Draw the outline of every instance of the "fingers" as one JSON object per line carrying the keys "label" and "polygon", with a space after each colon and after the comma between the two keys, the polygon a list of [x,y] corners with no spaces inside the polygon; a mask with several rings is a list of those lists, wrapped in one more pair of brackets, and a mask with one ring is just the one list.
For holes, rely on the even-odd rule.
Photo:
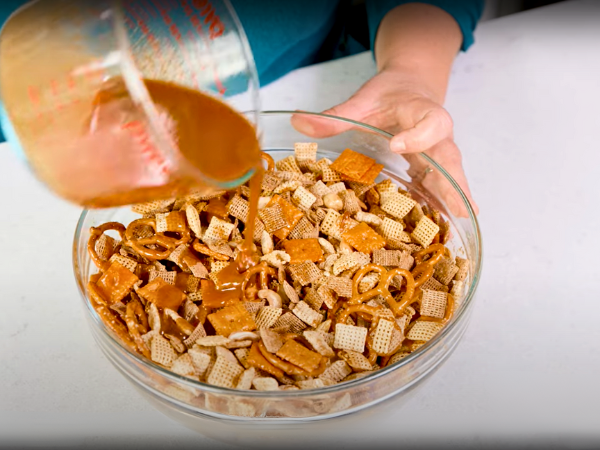
{"label": "fingers", "polygon": [[[292,126],[301,133],[314,138],[326,138],[340,134],[353,128],[353,124],[345,122],[322,118],[318,116],[302,115],[294,115],[291,120]],[[365,117],[368,103],[363,102],[360,92],[347,101],[331,108],[322,113],[325,114],[360,121]]]}
{"label": "fingers", "polygon": [[452,137],[453,123],[451,117],[444,108],[436,107],[429,110],[423,117],[413,128],[406,129],[395,135],[390,144],[392,151],[399,153],[407,153],[424,152],[444,140]]}
{"label": "fingers", "polygon": [[[445,169],[448,174],[453,178],[463,191],[475,213],[478,214],[479,210],[477,205],[473,199],[464,170],[462,166],[462,157],[460,151],[452,139],[447,139],[425,152],[429,156]],[[443,177],[441,173],[433,172],[431,177],[427,176],[423,181],[423,185],[440,195],[447,205],[450,211],[455,215],[461,217],[468,217],[466,208],[462,199],[456,192],[453,186]]]}

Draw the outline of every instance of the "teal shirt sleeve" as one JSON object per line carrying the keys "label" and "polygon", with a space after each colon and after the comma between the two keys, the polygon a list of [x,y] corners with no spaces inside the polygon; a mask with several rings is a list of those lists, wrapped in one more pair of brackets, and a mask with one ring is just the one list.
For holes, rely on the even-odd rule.
{"label": "teal shirt sleeve", "polygon": [[[473,32],[482,14],[484,5],[484,0],[420,0],[416,2],[436,6],[450,14],[456,21],[460,28],[463,35],[463,41],[461,46],[461,50],[466,51],[474,42]],[[408,3],[415,3],[415,0],[366,0],[366,4],[369,27],[370,40],[372,49],[374,48],[375,38],[380,24],[387,13],[397,6]]]}

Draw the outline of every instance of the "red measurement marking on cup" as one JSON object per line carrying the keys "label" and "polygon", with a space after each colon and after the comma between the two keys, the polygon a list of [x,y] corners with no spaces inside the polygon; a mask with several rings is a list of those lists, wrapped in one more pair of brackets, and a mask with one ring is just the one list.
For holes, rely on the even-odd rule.
{"label": "red measurement marking on cup", "polygon": [[[132,17],[136,22],[137,26],[143,34],[145,38],[148,42],[156,54],[156,57],[160,57],[162,59],[159,42],[149,28],[146,22],[142,16],[142,14],[147,14],[147,11],[142,10],[138,13],[137,9],[134,9],[135,5],[131,5],[131,8],[128,4],[125,11],[129,12]],[[132,29],[136,28],[135,27],[135,23],[134,25],[132,21]]]}
{"label": "red measurement marking on cup", "polygon": [[72,91],[76,89],[77,85],[76,86],[76,81],[73,75],[71,75],[73,74],[69,75],[67,79],[67,83],[68,89]]}
{"label": "red measurement marking on cup", "polygon": [[62,102],[60,96],[61,92],[60,91],[60,87],[58,81],[54,79],[52,79],[51,81],[50,79],[51,92],[54,99],[54,105],[57,110],[62,110],[65,106]]}
{"label": "red measurement marking on cup", "polygon": [[225,27],[219,16],[216,13],[216,11],[212,4],[207,0],[192,0],[193,6],[200,10],[200,13],[202,16],[206,16],[204,21],[205,25],[209,25],[209,35],[210,39],[214,39],[222,35],[225,31]]}
{"label": "red measurement marking on cup", "polygon": [[[225,29],[224,25],[219,17],[216,13],[212,4],[207,0],[191,0],[193,7],[199,12],[200,17],[194,13],[194,9],[190,6],[187,0],[180,0],[186,15],[190,20],[194,28],[198,34],[203,40],[208,49],[209,45],[202,23],[202,16],[206,16],[204,20],[204,24],[209,25],[209,33],[208,37],[212,40],[222,35]],[[215,67],[213,67],[214,82],[220,94],[222,95],[227,91],[224,86]]]}
{"label": "red measurement marking on cup", "polygon": [[193,58],[191,58],[187,50],[179,28],[175,22],[174,23],[169,13],[171,7],[170,5],[166,5],[160,0],[152,0],[163,21],[168,28],[171,35],[175,40],[179,50],[191,76],[194,87],[199,88],[199,84],[194,69]]}
{"label": "red measurement marking on cup", "polygon": [[36,107],[38,107],[40,103],[40,95],[38,87],[30,86],[28,88],[28,95],[31,103]]}

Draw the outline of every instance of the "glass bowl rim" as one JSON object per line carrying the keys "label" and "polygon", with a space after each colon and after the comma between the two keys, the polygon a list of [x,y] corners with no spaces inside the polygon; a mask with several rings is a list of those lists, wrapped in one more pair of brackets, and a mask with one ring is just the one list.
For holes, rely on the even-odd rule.
{"label": "glass bowl rim", "polygon": [[[468,211],[469,219],[475,231],[475,251],[473,256],[477,258],[473,275],[465,298],[457,315],[436,336],[414,352],[395,363],[377,370],[370,374],[354,380],[330,386],[310,389],[282,391],[257,391],[218,387],[182,376],[162,367],[141,355],[131,351],[123,344],[109,333],[89,301],[86,291],[86,281],[80,279],[78,272],[79,262],[78,258],[79,250],[78,242],[82,232],[84,223],[90,210],[84,209],[79,218],[75,232],[73,246],[73,269],[79,292],[87,310],[100,329],[103,335],[109,339],[111,344],[135,359],[138,363],[168,379],[195,389],[214,394],[241,396],[253,398],[273,399],[300,398],[323,394],[331,394],[370,383],[400,369],[417,358],[423,357],[439,342],[455,328],[466,313],[474,299],[474,295],[480,279],[482,264],[482,243],[480,227],[475,213],[467,197],[455,180],[437,163],[425,153],[419,153],[423,158],[444,176],[451,185],[459,194]],[[302,115],[309,115],[344,122],[375,133],[389,140],[393,135],[376,127],[353,120],[325,114],[303,111],[281,110],[260,111],[260,116],[264,117]]]}

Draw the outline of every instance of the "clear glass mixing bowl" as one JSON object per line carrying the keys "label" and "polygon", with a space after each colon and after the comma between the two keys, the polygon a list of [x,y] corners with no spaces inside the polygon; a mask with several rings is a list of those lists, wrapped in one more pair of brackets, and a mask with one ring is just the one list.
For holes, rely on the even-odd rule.
{"label": "clear glass mixing bowl", "polygon": [[[243,445],[274,446],[305,439],[308,427],[311,435],[334,435],[343,427],[351,427],[367,414],[371,415],[378,410],[401,407],[410,393],[441,365],[453,351],[464,333],[473,307],[476,288],[480,277],[482,258],[479,225],[470,204],[456,183],[443,169],[425,155],[400,156],[389,151],[390,134],[369,126],[344,119],[310,113],[299,113],[288,111],[263,112],[261,119],[263,148],[278,160],[293,154],[293,142],[316,141],[319,145],[319,156],[333,159],[347,147],[363,153],[386,165],[381,177],[388,177],[411,192],[415,199],[426,201],[439,210],[451,224],[452,237],[448,245],[453,253],[469,259],[470,269],[462,300],[451,322],[428,343],[400,361],[361,379],[320,389],[293,391],[241,391],[217,387],[191,380],[168,371],[142,356],[130,352],[102,322],[88,301],[85,286],[90,275],[96,271],[86,250],[90,227],[109,221],[118,221],[126,224],[138,217],[127,208],[83,211],[75,233],[73,253],[74,270],[87,318],[95,340],[108,359],[151,403],[168,416],[209,437]],[[317,121],[333,121],[350,129],[340,135],[322,139],[313,139],[299,133],[291,124],[292,114],[301,114],[303,119]]]}

